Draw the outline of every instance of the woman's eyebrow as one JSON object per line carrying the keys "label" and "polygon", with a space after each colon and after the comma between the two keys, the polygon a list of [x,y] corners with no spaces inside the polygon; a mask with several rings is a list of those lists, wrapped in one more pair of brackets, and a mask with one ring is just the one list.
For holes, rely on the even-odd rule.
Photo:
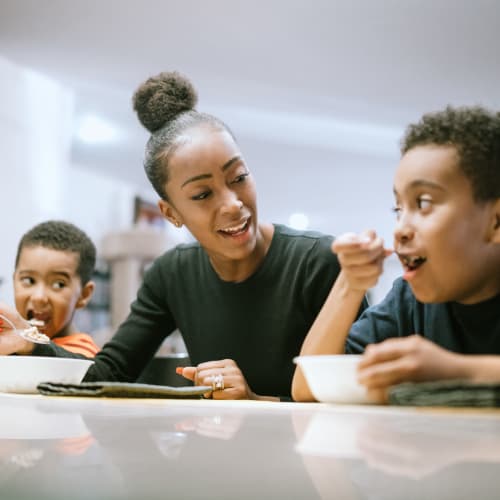
{"label": "woman's eyebrow", "polygon": [[[203,174],[197,175],[186,180],[181,186],[182,189],[186,184],[187,184],[195,181],[212,177],[212,174]],[[234,163],[241,160],[241,156],[237,155],[229,160],[224,164],[222,165],[221,170],[224,171],[231,167]]]}
{"label": "woman's eyebrow", "polygon": [[181,186],[182,189],[186,184],[187,184],[195,181],[212,177],[212,174],[202,174],[195,176],[186,180]]}
{"label": "woman's eyebrow", "polygon": [[236,155],[227,162],[221,167],[221,170],[224,171],[228,169],[230,167],[236,162],[241,160],[241,156],[240,155]]}

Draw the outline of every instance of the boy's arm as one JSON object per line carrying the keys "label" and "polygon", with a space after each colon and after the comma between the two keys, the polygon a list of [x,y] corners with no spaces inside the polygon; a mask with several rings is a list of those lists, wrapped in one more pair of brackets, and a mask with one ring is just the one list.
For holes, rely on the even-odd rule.
{"label": "boy's arm", "polygon": [[[363,235],[358,236],[351,233],[344,235],[335,240],[331,248],[337,254],[342,270],[337,279],[321,310],[308,333],[299,355],[341,354],[345,352],[345,342],[350,329],[357,316],[366,291],[376,283],[381,273],[383,260],[391,252],[384,249],[383,242],[374,232],[369,232]],[[292,398],[297,401],[313,401],[314,399],[299,367],[297,365],[292,383]]]}
{"label": "boy's arm", "polygon": [[[300,355],[337,354],[343,354],[346,338],[352,325],[356,318],[365,294],[364,292],[350,289],[343,271],[341,271],[319,314],[310,329],[301,348]],[[296,401],[315,401],[311,393],[299,366],[297,365],[292,382],[292,398]]]}
{"label": "boy's arm", "polygon": [[[8,355],[13,354],[26,355],[30,355],[34,348],[35,344],[24,339],[14,331],[11,328],[6,321],[2,321],[0,317],[0,355]],[[15,309],[10,307],[3,303],[0,303],[0,315],[5,317],[18,328],[21,329],[25,328],[25,321]]]}
{"label": "boy's arm", "polygon": [[387,396],[387,390],[390,386],[405,382],[420,382],[449,379],[456,379],[467,380],[474,383],[487,382],[500,382],[500,355],[474,355],[454,353],[441,347],[419,335],[413,335],[408,337],[388,339],[381,343],[368,346],[359,365],[358,379],[367,387],[372,399],[383,402]]}
{"label": "boy's arm", "polygon": [[[1,323],[0,317],[0,355],[9,355],[13,354],[22,355],[32,355],[50,357],[68,357],[81,359],[86,357],[80,354],[73,353],[51,342],[47,344],[37,344],[28,341],[14,332],[6,322]],[[21,329],[25,327],[25,321],[15,308],[10,307],[3,303],[0,303],[0,315],[4,316],[17,327]]]}

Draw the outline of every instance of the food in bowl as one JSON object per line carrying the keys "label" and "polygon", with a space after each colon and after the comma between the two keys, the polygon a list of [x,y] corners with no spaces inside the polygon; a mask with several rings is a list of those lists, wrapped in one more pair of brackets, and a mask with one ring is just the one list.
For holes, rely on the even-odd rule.
{"label": "food in bowl", "polygon": [[77,384],[81,382],[85,374],[93,361],[84,359],[29,356],[14,356],[0,356],[0,391],[14,393],[37,393],[37,385],[42,382],[49,382]]}
{"label": "food in bowl", "polygon": [[328,403],[338,403],[349,404],[368,403],[365,387],[357,381],[357,366],[362,356],[360,355],[347,355],[325,355],[299,356],[294,358],[294,362],[300,366],[311,392],[317,401]]}

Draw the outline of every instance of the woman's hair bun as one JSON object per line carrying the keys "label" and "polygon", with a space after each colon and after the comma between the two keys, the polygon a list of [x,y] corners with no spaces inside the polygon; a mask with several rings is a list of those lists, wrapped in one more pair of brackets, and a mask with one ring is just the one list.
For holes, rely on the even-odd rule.
{"label": "woman's hair bun", "polygon": [[142,125],[152,133],[161,128],[168,122],[172,120],[181,112],[194,109],[198,99],[196,91],[189,80],[184,76],[177,72],[163,72],[155,76],[150,78],[140,85],[134,94],[133,99],[133,107],[137,114],[138,118]]}

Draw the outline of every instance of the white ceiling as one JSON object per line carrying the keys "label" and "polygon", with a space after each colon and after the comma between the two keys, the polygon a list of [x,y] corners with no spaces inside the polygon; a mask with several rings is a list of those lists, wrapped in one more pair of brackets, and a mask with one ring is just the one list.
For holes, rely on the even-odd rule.
{"label": "white ceiling", "polygon": [[[371,136],[373,142],[382,141],[424,112],[448,104],[483,104],[500,109],[500,2],[495,0],[271,0],[231,0],[0,0],[0,54],[19,64],[42,72],[74,89],[77,113],[97,112],[120,127],[126,140],[107,148],[91,148],[75,142],[73,152],[75,162],[116,174],[146,187],[147,183],[140,165],[146,134],[139,126],[131,110],[130,99],[134,90],[146,77],[164,70],[176,69],[189,75],[200,93],[200,109],[220,114],[235,131],[253,140],[304,143],[304,147],[329,147],[317,132],[320,128],[340,137],[344,126],[357,124],[361,144]],[[364,136],[361,125],[383,127],[375,136],[369,130]]]}

